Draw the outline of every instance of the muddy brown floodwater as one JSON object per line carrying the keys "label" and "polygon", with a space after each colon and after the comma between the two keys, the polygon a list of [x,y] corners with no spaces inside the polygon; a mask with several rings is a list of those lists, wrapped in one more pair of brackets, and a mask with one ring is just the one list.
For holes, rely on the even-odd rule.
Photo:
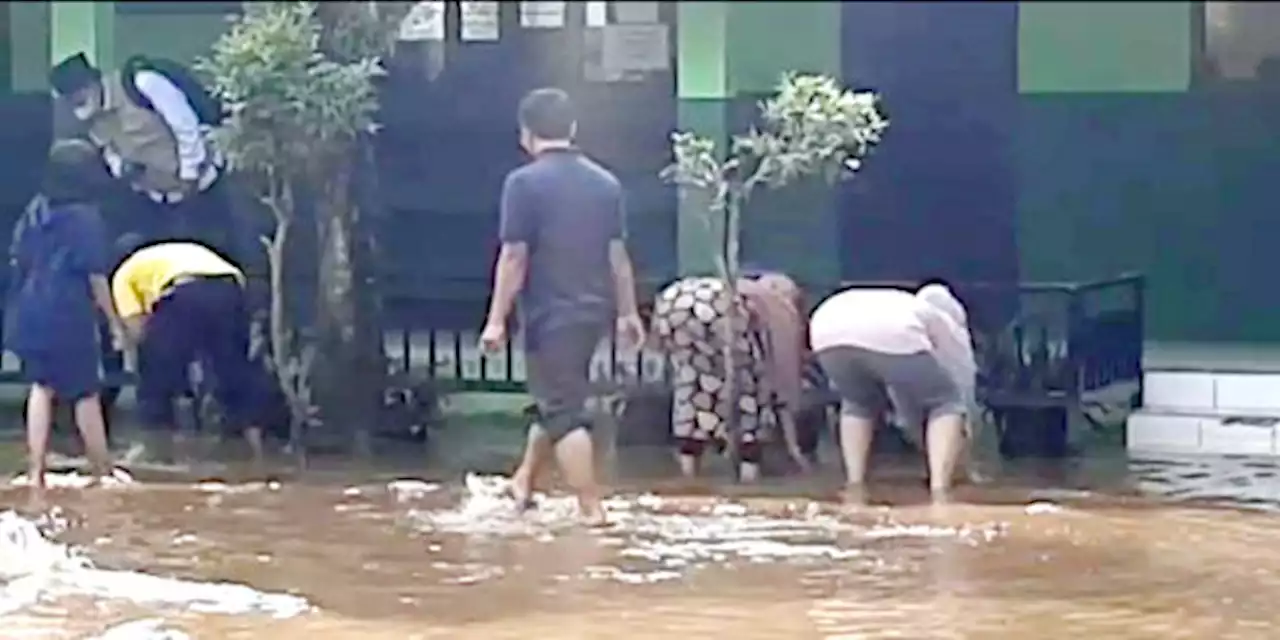
{"label": "muddy brown floodwater", "polygon": [[[271,486],[161,482],[53,492],[54,511],[34,520],[0,514],[0,638],[203,639],[261,638],[321,640],[463,638],[736,638],[1076,639],[1276,638],[1280,596],[1280,487],[1270,463],[1238,459],[1092,462],[1089,468],[1016,470],[994,487],[969,487],[959,497],[963,504],[928,506],[912,472],[886,473],[870,507],[844,507],[823,495],[830,478],[766,487],[753,496],[711,497],[715,491],[676,491],[639,478],[617,483],[610,529],[586,532],[573,526],[571,505],[553,493],[537,511],[520,517],[494,492],[499,480],[402,481],[388,474],[327,474]],[[0,492],[0,504],[22,504],[22,490]]]}

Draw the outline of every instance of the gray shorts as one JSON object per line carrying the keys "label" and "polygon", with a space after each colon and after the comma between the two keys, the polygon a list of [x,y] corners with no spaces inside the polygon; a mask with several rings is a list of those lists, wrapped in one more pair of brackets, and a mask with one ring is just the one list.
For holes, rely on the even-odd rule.
{"label": "gray shorts", "polygon": [[879,353],[856,347],[834,347],[817,353],[818,361],[841,400],[842,414],[872,420],[882,420],[892,408],[889,395],[891,388],[895,400],[903,406],[896,407],[900,414],[920,417],[928,420],[947,415],[964,415],[967,411],[961,390],[931,354],[921,353],[903,355]]}
{"label": "gray shorts", "polygon": [[529,391],[538,406],[538,423],[555,442],[575,429],[591,429],[591,418],[586,411],[586,403],[590,396],[590,364],[600,342],[607,332],[603,325],[596,323],[567,325],[538,331],[536,336],[526,336],[526,365]]}

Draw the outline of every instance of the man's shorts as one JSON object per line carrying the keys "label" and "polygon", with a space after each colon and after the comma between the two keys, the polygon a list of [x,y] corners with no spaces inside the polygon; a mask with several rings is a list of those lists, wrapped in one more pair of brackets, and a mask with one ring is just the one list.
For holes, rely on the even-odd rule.
{"label": "man's shorts", "polygon": [[[932,355],[926,352],[911,354],[886,354],[855,347],[833,347],[816,353],[820,364],[841,400],[842,414],[870,420],[881,420],[894,408],[899,414],[923,417],[927,421],[944,415],[966,415],[967,409],[961,390]],[[894,400],[904,406],[893,407],[888,396],[892,389]]]}
{"label": "man's shorts", "polygon": [[578,323],[540,330],[526,337],[526,363],[529,391],[537,403],[539,416],[538,423],[555,442],[578,428],[591,429],[591,421],[586,412],[586,403],[590,395],[590,364],[601,341],[607,332],[600,323]]}

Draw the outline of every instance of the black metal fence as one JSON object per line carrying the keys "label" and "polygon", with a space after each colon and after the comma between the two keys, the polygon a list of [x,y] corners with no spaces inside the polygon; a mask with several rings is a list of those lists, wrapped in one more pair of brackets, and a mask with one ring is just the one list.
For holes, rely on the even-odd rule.
{"label": "black metal fence", "polygon": [[[969,310],[979,363],[979,400],[989,407],[1028,408],[1063,406],[1081,402],[1088,395],[1119,384],[1136,384],[1132,402],[1141,402],[1145,278],[1139,274],[1127,274],[1116,278],[1080,283],[954,283],[953,288]],[[455,282],[444,288],[450,296],[389,296],[385,303],[389,353],[401,367],[425,372],[446,387],[463,391],[523,391],[524,376],[518,343],[510,343],[502,354],[483,354],[477,346],[478,331],[485,312],[485,282]],[[665,358],[649,350],[625,356],[612,344],[605,344],[592,371],[599,382],[621,384],[662,381],[665,376]],[[846,282],[837,287],[813,287],[812,291],[828,291],[859,286],[912,286],[908,283],[882,282]]]}
{"label": "black metal fence", "polygon": [[[1089,394],[1119,387],[1131,406],[1141,405],[1145,278],[1139,274],[1082,283],[960,283],[952,285],[969,310],[979,364],[978,401],[989,410],[1023,416],[1026,410],[1078,408],[1087,403]],[[443,295],[390,295],[384,301],[386,352],[397,367],[433,378],[442,391],[524,392],[525,376],[518,336],[499,354],[484,354],[478,345],[478,334],[487,302],[485,281],[457,281],[438,288]],[[607,388],[665,384],[667,358],[651,349],[625,355],[611,343],[603,345],[592,368],[595,382]],[[848,282],[827,291],[858,286],[910,286],[891,282]],[[112,382],[129,385],[133,378],[112,364]],[[0,370],[0,383],[17,381],[17,371]],[[657,286],[650,286],[641,299],[651,301]]]}

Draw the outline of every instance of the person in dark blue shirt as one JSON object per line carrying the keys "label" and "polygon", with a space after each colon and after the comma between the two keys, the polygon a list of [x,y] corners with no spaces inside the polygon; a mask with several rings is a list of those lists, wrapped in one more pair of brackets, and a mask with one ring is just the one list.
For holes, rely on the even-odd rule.
{"label": "person in dark blue shirt", "polygon": [[106,275],[109,270],[106,233],[95,202],[108,176],[96,150],[87,141],[57,141],[51,151],[41,192],[28,207],[16,227],[10,253],[14,284],[11,294],[7,347],[19,357],[25,379],[31,384],[26,411],[31,486],[43,489],[48,439],[56,400],[73,404],[75,420],[94,472],[100,476],[110,473],[103,412],[99,397],[101,378],[98,311],[104,314],[115,331],[122,327],[112,303]]}
{"label": "person in dark blue shirt", "polygon": [[585,407],[589,394],[589,366],[599,344],[615,328],[622,341],[638,346],[644,330],[637,311],[633,269],[625,245],[624,190],[615,176],[575,148],[576,116],[570,97],[560,89],[546,88],[533,91],[519,105],[521,144],[534,161],[508,174],[501,194],[500,252],[497,260],[491,305],[481,337],[482,349],[497,350],[506,341],[506,325],[517,297],[523,326],[529,390],[538,404],[538,422],[531,426],[524,458],[511,480],[516,500],[525,505],[552,450],[564,478],[577,494],[580,514],[586,523],[594,525],[606,521],[595,476],[591,423]]}

